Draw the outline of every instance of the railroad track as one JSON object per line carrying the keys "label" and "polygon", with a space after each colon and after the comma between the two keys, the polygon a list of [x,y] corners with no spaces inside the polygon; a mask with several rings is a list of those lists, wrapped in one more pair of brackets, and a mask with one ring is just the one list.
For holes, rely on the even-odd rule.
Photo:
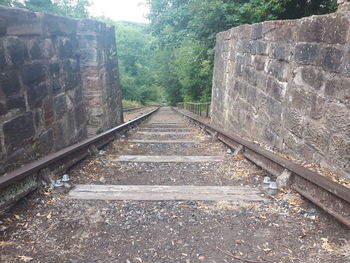
{"label": "railroad track", "polygon": [[[63,191],[49,188],[42,188],[27,197],[0,217],[0,247],[5,246],[0,255],[0,262],[14,262],[24,260],[47,262],[150,262],[279,262],[282,257],[284,262],[327,262],[344,263],[343,249],[346,245],[350,231],[292,192],[284,193],[272,198],[264,192],[263,179],[268,173],[250,162],[246,149],[235,157],[227,148],[239,148],[225,142],[221,134],[206,127],[206,132],[189,122],[189,116],[184,116],[167,107],[163,107],[96,137],[70,147],[11,173],[2,179],[2,186],[16,183],[30,175],[54,167],[70,175],[71,180]],[[102,150],[98,156],[89,154],[92,145]],[[325,250],[324,239],[332,250]]]}
{"label": "railroad track", "polygon": [[297,164],[287,159],[283,158],[264,149],[257,144],[245,140],[237,136],[230,135],[223,131],[221,131],[207,123],[203,122],[194,116],[180,110],[176,110],[199,126],[233,149],[242,154],[248,159],[262,168],[266,170],[275,177],[279,177],[284,173],[290,173],[290,178],[289,183],[290,187],[337,219],[348,227],[350,227],[350,189],[334,181],[315,172]]}

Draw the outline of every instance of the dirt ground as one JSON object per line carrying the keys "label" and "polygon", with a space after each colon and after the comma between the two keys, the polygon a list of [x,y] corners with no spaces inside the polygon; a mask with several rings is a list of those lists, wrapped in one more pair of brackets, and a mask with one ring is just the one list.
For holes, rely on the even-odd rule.
{"label": "dirt ground", "polygon": [[[0,216],[0,262],[68,262],[73,263],[92,262],[149,263],[199,263],[203,262],[218,263],[226,262],[303,263],[350,263],[350,231],[312,204],[302,198],[298,194],[286,189],[274,196],[269,196],[264,192],[262,181],[266,173],[241,156],[234,157],[227,152],[228,148],[201,131],[187,124],[181,127],[194,133],[190,135],[168,135],[158,136],[137,133],[137,131],[180,131],[170,127],[166,130],[158,128],[170,122],[187,122],[184,118],[167,108],[162,108],[145,123],[136,129],[127,133],[121,141],[115,141],[105,148],[103,158],[93,156],[79,164],[70,171],[71,185],[82,184],[159,185],[183,185],[248,186],[261,189],[261,195],[266,198],[266,202],[256,203],[245,202],[179,201],[92,201],[69,199],[66,193],[58,193],[49,188],[42,188],[22,200],[14,207]],[[192,163],[119,163],[112,160],[121,155],[222,155],[226,158],[223,162]],[[130,142],[131,139],[154,140],[168,140],[183,139],[196,141],[196,143],[140,143]],[[151,122],[164,124],[150,125]]]}

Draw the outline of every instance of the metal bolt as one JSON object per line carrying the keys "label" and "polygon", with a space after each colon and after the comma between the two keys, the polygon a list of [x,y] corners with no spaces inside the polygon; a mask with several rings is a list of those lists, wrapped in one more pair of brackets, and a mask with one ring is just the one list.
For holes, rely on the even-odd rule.
{"label": "metal bolt", "polygon": [[58,181],[57,179],[54,185],[55,188],[59,188],[64,186],[63,182],[61,182],[63,181],[59,179]]}
{"label": "metal bolt", "polygon": [[269,177],[264,177],[263,182],[265,184],[270,184],[271,182],[271,178]]}
{"label": "metal bolt", "polygon": [[64,174],[62,177],[62,180],[60,181],[65,182],[69,182],[70,180],[69,175],[68,174]]}
{"label": "metal bolt", "polygon": [[276,190],[278,189],[278,187],[276,182],[270,182],[269,187],[269,189]]}

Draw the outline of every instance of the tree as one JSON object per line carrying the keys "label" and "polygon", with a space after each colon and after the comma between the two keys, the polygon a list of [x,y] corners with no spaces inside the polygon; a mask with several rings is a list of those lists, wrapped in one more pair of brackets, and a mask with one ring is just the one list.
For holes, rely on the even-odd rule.
{"label": "tree", "polygon": [[42,12],[60,15],[63,16],[78,18],[85,18],[89,17],[89,14],[87,8],[90,4],[89,0],[58,0],[54,1],[50,0],[26,0],[24,7],[32,11],[38,12]]}
{"label": "tree", "polygon": [[[335,11],[336,7],[336,0],[148,0],[150,25],[149,30],[156,39],[156,43],[159,49],[167,54],[168,58],[173,58],[162,65],[166,70],[159,72],[162,85],[168,84],[165,89],[174,97],[170,100],[174,103],[181,100],[205,101],[210,100],[215,39],[217,33],[242,24],[250,24],[267,20],[282,19],[294,19],[315,14],[323,14]],[[172,79],[171,83],[163,81]]]}

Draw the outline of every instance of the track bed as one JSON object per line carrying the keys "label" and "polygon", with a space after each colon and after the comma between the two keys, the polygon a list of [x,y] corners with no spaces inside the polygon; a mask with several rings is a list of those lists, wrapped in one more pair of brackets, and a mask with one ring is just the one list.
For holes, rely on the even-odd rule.
{"label": "track bed", "polygon": [[[104,200],[87,195],[86,199],[76,199],[72,192],[60,193],[43,188],[23,199],[14,207],[0,218],[0,262],[97,262],[144,263],[249,262],[306,262],[317,263],[321,262],[348,263],[350,256],[350,231],[315,206],[291,191],[285,191],[276,196],[270,196],[265,193],[261,183],[266,173],[241,156],[228,155],[226,146],[187,123],[187,119],[168,108],[161,108],[158,112],[120,140],[115,140],[106,147],[104,157],[90,157],[69,171],[72,185],[91,186],[99,192],[111,185],[142,192],[143,200],[117,200],[116,194],[106,190]],[[209,200],[213,190],[220,192],[220,200],[210,201],[182,199],[204,199],[201,195],[206,194]],[[122,157],[136,155],[151,161],[121,161]],[[203,191],[199,192],[198,188],[190,193],[181,192],[189,186],[204,186]],[[158,200],[147,200],[145,192],[159,195]],[[242,191],[236,199],[231,195],[226,199],[227,191]],[[180,191],[181,195],[166,195],[167,191]],[[164,156],[168,162],[161,162],[154,156]],[[193,162],[182,161],[195,156],[199,157]],[[216,186],[209,190],[205,187]]]}

